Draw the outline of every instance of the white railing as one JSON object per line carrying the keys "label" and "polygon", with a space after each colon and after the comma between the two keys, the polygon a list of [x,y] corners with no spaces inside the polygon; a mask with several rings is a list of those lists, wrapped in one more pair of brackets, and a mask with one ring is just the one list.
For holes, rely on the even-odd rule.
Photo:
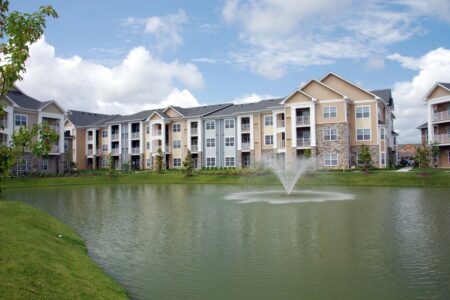
{"label": "white railing", "polygon": [[119,140],[119,134],[117,133],[115,133],[111,135],[111,140]]}
{"label": "white railing", "polygon": [[51,145],[50,150],[49,152],[52,153],[58,153],[59,151],[59,145]]}
{"label": "white railing", "polygon": [[140,147],[134,147],[131,149],[131,153],[134,154],[140,154]]}
{"label": "white railing", "polygon": [[165,152],[167,153],[171,153],[172,147],[170,145],[166,145],[165,148]]}
{"label": "white railing", "polygon": [[87,154],[89,155],[93,155],[93,149],[88,149]]}
{"label": "white railing", "polygon": [[280,128],[284,128],[285,126],[285,120],[277,120],[277,127]]}
{"label": "white railing", "polygon": [[0,119],[0,129],[5,128],[7,128],[7,120],[5,119]]}
{"label": "white railing", "polygon": [[197,135],[198,133],[198,128],[191,128],[191,135]]}
{"label": "white railing", "polygon": [[285,140],[279,140],[278,143],[278,148],[282,148],[281,149],[285,148]]}
{"label": "white railing", "polygon": [[309,147],[310,145],[310,138],[297,138],[297,147]]}
{"label": "white railing", "polygon": [[88,142],[92,142],[93,140],[93,136],[88,136]]}
{"label": "white railing", "polygon": [[241,125],[241,131],[249,131],[250,129],[250,124],[248,123],[244,123],[242,124]]}
{"label": "white railing", "polygon": [[242,150],[250,150],[250,143],[248,142],[243,142],[242,145]]}
{"label": "white railing", "polygon": [[296,124],[299,125],[309,125],[310,123],[310,116],[297,116],[296,119]]}
{"label": "white railing", "polygon": [[131,134],[131,138],[134,139],[139,139],[140,137],[140,132],[132,132]]}
{"label": "white railing", "polygon": [[162,134],[162,130],[160,129],[153,129],[152,131],[154,136],[161,136]]}
{"label": "white railing", "polygon": [[434,113],[433,117],[433,121],[437,122],[438,121],[443,121],[450,120],[450,111],[446,110],[448,111],[445,111]]}
{"label": "white railing", "polygon": [[198,152],[198,145],[191,145],[191,152]]}
{"label": "white railing", "polygon": [[438,143],[439,144],[449,144],[450,142],[450,135],[448,134],[438,134],[440,135],[435,135],[434,137],[434,141]]}
{"label": "white railing", "polygon": [[118,155],[119,153],[119,148],[112,148],[111,150],[111,154],[114,155]]}

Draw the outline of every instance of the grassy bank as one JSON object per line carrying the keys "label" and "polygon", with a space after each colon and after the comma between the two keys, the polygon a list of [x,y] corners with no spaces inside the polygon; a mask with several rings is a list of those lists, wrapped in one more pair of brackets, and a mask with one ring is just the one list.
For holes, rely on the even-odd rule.
{"label": "grassy bank", "polygon": [[100,270],[88,256],[83,241],[69,228],[55,219],[29,206],[14,202],[0,201],[0,299],[126,299],[127,297],[123,289],[108,276]]}
{"label": "grassy bank", "polygon": [[[161,174],[157,174],[152,172],[120,174],[112,177],[101,173],[93,173],[76,176],[68,177],[28,178],[13,178],[6,180],[3,184],[4,188],[13,188],[47,186],[99,184],[218,184],[257,185],[279,185],[279,182],[274,175],[265,173],[261,174],[249,171],[241,172],[235,171],[229,172],[222,170],[215,171],[199,171],[194,176],[187,178],[180,172],[168,172]],[[344,172],[340,171],[328,172],[318,172],[309,174],[303,177],[298,184],[300,186],[315,186],[330,185],[353,186],[393,186],[416,187],[450,187],[450,173],[442,169],[418,169],[413,171],[404,173],[389,171],[374,171],[368,174],[360,172]]]}

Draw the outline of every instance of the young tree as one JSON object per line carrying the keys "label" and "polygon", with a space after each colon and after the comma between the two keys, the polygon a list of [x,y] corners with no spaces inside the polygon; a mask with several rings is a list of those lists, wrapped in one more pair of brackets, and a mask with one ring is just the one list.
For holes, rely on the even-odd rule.
{"label": "young tree", "polygon": [[183,170],[185,174],[186,177],[189,177],[193,175],[194,165],[194,161],[192,158],[191,153],[188,149],[188,152],[183,162]]}
{"label": "young tree", "polygon": [[156,157],[155,166],[157,173],[162,173],[163,167],[163,153],[161,149],[162,148],[158,148]]}
{"label": "young tree", "polygon": [[433,159],[433,164],[436,168],[438,165],[438,161],[440,154],[439,143],[435,142],[434,142],[431,147],[431,155]]}
{"label": "young tree", "polygon": [[368,146],[364,144],[362,144],[358,155],[359,163],[361,163],[363,166],[365,172],[367,173],[369,168],[370,167],[372,163],[372,159],[370,151]]}
{"label": "young tree", "polygon": [[419,146],[416,150],[416,154],[414,158],[415,161],[419,166],[424,168],[429,166],[429,161],[430,151],[427,146],[423,145],[424,146]]}
{"label": "young tree", "polygon": [[312,155],[311,150],[312,149],[305,149],[304,151],[304,155],[305,159],[307,159],[311,158]]}

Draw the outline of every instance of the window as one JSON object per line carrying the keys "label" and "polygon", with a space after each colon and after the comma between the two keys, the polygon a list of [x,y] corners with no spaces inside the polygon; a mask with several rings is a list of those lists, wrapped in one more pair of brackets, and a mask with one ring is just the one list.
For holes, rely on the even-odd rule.
{"label": "window", "polygon": [[146,133],[149,134],[150,134],[150,126],[146,126]]}
{"label": "window", "polygon": [[324,119],[331,118],[336,118],[337,113],[336,112],[336,107],[334,106],[326,106],[328,107],[323,107],[323,117]]}
{"label": "window", "polygon": [[325,154],[324,157],[324,166],[337,166],[338,162],[338,157],[337,153],[333,153],[329,154]]}
{"label": "window", "polygon": [[370,116],[370,106],[357,106],[356,109],[356,118],[369,118]]}
{"label": "window", "polygon": [[273,135],[265,135],[265,145],[273,145]]}
{"label": "window", "polygon": [[108,150],[108,145],[107,144],[103,144],[102,146],[102,150],[103,152],[107,152]]}
{"label": "window", "polygon": [[151,159],[147,158],[149,159],[146,159],[146,165],[148,168],[151,167]]}
{"label": "window", "polygon": [[46,171],[48,170],[48,159],[42,159],[41,164],[41,170]]}
{"label": "window", "polygon": [[102,159],[102,164],[101,162],[102,168],[107,168],[108,164],[108,160],[106,159]]}
{"label": "window", "polygon": [[236,126],[235,125],[234,119],[227,119],[223,122],[225,122],[225,129],[232,129]]}
{"label": "window", "polygon": [[69,147],[69,143],[68,140],[65,139],[64,142],[64,150],[67,151]]}
{"label": "window", "polygon": [[359,152],[358,151],[356,158],[356,162],[358,166],[364,165],[363,161],[361,160],[361,156]]}
{"label": "window", "polygon": [[450,150],[448,153],[448,161],[450,164]]}
{"label": "window", "polygon": [[326,128],[323,130],[324,140],[327,141],[337,141],[338,137],[337,136],[337,128]]}
{"label": "window", "polygon": [[15,117],[15,126],[25,126],[26,128],[27,124],[27,117],[26,115],[22,115],[16,114]]}
{"label": "window", "polygon": [[215,167],[215,157],[207,157],[206,160],[206,167]]}
{"label": "window", "polygon": [[176,167],[181,167],[181,158],[174,158],[173,161],[173,166]]}
{"label": "window", "polygon": [[102,133],[102,137],[104,138],[108,137],[108,131],[107,130],[103,130]]}
{"label": "window", "polygon": [[225,166],[228,167],[234,167],[235,165],[235,158],[233,157],[225,157]]}
{"label": "window", "polygon": [[273,119],[272,115],[266,115],[268,116],[264,116],[264,125],[267,126],[272,126],[273,124]]}
{"label": "window", "polygon": [[225,146],[232,147],[235,145],[235,138],[233,137],[226,137],[225,140]]}
{"label": "window", "polygon": [[209,138],[207,139],[206,140],[206,147],[215,147],[215,138]]}
{"label": "window", "polygon": [[360,141],[366,141],[371,140],[371,134],[370,129],[357,129],[357,140]]}
{"label": "window", "polygon": [[385,152],[381,152],[381,163],[382,165],[386,165],[386,154]]}
{"label": "window", "polygon": [[150,142],[146,142],[146,149],[149,150],[150,150]]}
{"label": "window", "polygon": [[206,130],[215,130],[215,121],[206,121],[205,124]]}
{"label": "window", "polygon": [[385,140],[385,128],[380,128],[380,138],[381,140]]}
{"label": "window", "polygon": [[181,148],[181,140],[174,140],[173,143],[173,147],[174,149],[178,149]]}
{"label": "window", "polygon": [[176,132],[180,132],[181,130],[181,124],[177,123],[178,124],[173,124],[173,130],[174,134]]}

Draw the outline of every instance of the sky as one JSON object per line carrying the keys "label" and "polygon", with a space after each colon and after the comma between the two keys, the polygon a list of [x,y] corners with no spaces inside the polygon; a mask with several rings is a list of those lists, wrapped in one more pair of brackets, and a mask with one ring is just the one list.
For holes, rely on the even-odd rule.
{"label": "sky", "polygon": [[392,88],[395,105],[395,126],[400,135],[399,143],[418,143],[420,139],[416,127],[427,120],[423,97],[436,81],[450,82],[450,0],[365,0],[276,0],[168,1],[64,0],[21,0],[12,2],[9,9],[32,13],[41,5],[53,5],[60,17],[48,21],[44,37],[30,47],[30,56],[24,78],[18,85],[23,91],[40,100],[57,100],[64,108],[97,112],[127,114],[168,105],[189,106],[230,102],[241,103],[286,96],[312,78],[320,79],[328,72],[333,72],[369,90]]}

